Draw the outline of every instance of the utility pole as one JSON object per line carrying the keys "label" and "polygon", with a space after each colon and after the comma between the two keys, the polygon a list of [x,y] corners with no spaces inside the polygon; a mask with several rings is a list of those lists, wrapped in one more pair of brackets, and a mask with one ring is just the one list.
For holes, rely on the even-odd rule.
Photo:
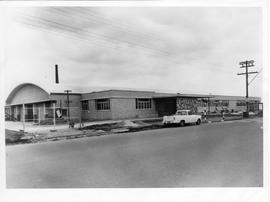
{"label": "utility pole", "polygon": [[248,101],[249,94],[248,93],[248,85],[249,87],[248,76],[250,74],[256,74],[259,72],[255,71],[250,71],[249,73],[248,69],[249,67],[253,67],[254,65],[255,60],[254,62],[254,60],[250,60],[248,61],[243,61],[239,63],[241,65],[240,68],[245,68],[246,70],[246,71],[242,73],[238,73],[237,75],[245,75],[246,79],[246,115],[248,118],[249,114]]}
{"label": "utility pole", "polygon": [[69,93],[73,91],[70,90],[66,90],[63,92],[66,92],[67,96],[67,113],[68,117],[67,115],[68,121],[69,124],[70,122],[70,116],[69,103]]}

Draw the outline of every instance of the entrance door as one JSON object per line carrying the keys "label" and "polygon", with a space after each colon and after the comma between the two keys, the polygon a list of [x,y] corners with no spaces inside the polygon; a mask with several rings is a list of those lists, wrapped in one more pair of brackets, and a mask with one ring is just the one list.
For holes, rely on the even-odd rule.
{"label": "entrance door", "polygon": [[155,101],[156,105],[156,109],[158,113],[158,116],[161,117],[163,116],[175,114],[176,110],[176,98],[156,98]]}
{"label": "entrance door", "polygon": [[33,121],[33,117],[34,119],[33,114],[33,105],[32,104],[28,104],[26,105],[25,106],[25,120],[26,122],[30,122]]}

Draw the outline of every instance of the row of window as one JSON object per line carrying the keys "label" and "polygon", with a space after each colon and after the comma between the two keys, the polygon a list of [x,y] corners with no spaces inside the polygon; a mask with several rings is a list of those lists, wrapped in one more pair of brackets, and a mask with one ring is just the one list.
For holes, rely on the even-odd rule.
{"label": "row of window", "polygon": [[246,101],[242,100],[244,101],[238,101],[236,102],[236,106],[246,106]]}
{"label": "row of window", "polygon": [[[136,109],[151,109],[152,107],[152,102],[151,98],[136,98]],[[96,99],[95,102],[95,109],[98,110],[110,110],[110,99],[108,98],[104,99]],[[210,106],[216,106],[216,107],[220,106],[225,107],[229,107],[229,100],[210,100]],[[89,107],[88,100],[85,100],[81,102],[82,106],[82,110],[89,110]],[[238,106],[246,106],[246,101],[242,100],[243,101],[238,100],[236,104]],[[201,100],[199,103],[200,106],[207,106],[207,104],[206,100]]]}
{"label": "row of window", "polygon": [[[152,103],[151,98],[136,98],[136,109],[151,109],[152,107]],[[110,110],[110,99],[106,98],[107,99],[96,99],[95,102],[95,109],[98,110]],[[85,100],[81,102],[82,106],[82,110],[89,110],[89,107],[88,100]]]}
{"label": "row of window", "polygon": [[[229,100],[210,100],[209,106],[210,104],[210,106],[223,107],[228,107],[229,105]],[[202,107],[204,107],[208,106],[208,99],[201,99],[199,100],[198,101],[198,105]]]}
{"label": "row of window", "polygon": [[229,100],[210,100],[210,106],[217,106],[215,107],[220,106],[228,107],[229,105]]}

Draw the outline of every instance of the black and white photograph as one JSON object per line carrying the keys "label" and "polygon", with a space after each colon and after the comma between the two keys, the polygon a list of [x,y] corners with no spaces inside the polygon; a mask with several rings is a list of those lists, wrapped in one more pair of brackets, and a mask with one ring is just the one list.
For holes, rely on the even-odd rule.
{"label": "black and white photograph", "polygon": [[268,106],[266,95],[269,89],[265,85],[264,41],[263,6],[154,6],[74,6],[63,6],[8,6],[3,9],[3,65],[1,69],[4,129],[3,139],[4,145],[6,189],[33,189],[130,188],[232,188],[263,188],[265,184],[264,158],[265,148],[265,110]]}

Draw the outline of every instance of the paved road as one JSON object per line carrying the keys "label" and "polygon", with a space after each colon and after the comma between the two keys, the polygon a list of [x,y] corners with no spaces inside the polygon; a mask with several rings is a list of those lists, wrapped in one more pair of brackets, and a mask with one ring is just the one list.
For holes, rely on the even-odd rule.
{"label": "paved road", "polygon": [[169,128],[125,134],[87,138],[29,145],[8,146],[6,151],[7,163],[7,188],[66,188],[99,187],[205,187],[258,186],[262,186],[263,176],[263,132],[261,119],[252,119],[254,120],[229,122],[179,128]]}

